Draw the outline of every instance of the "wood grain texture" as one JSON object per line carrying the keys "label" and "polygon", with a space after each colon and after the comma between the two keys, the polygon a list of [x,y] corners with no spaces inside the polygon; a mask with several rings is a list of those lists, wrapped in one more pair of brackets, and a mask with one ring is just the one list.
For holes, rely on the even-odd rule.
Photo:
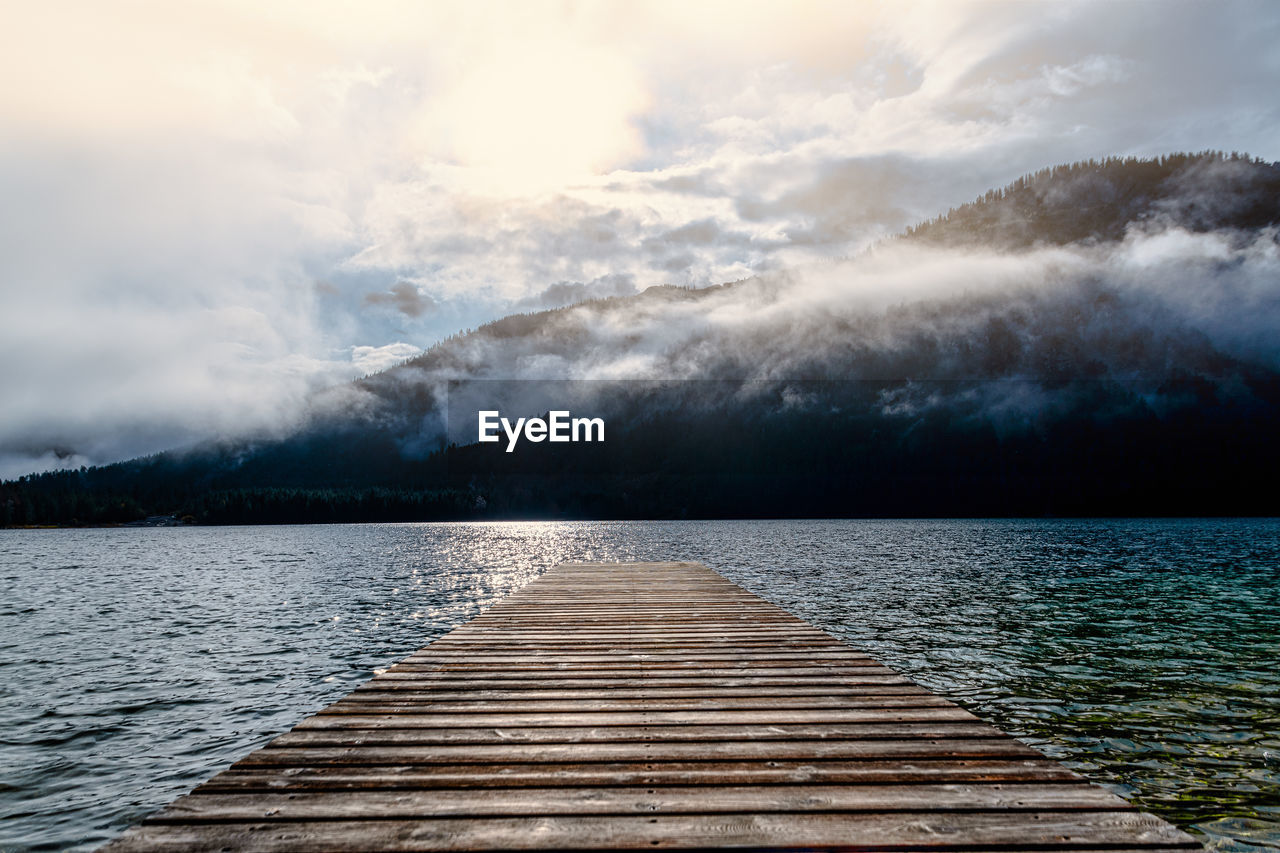
{"label": "wood grain texture", "polygon": [[1194,839],[1129,804],[866,656],[696,563],[563,564],[317,713],[107,845],[109,851],[206,850],[314,851],[768,849],[1159,851],[1196,849]]}

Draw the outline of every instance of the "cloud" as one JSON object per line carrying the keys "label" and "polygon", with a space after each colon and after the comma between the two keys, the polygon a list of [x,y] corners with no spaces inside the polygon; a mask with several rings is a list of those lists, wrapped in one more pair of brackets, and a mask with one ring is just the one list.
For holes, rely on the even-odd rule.
{"label": "cloud", "polygon": [[[957,402],[937,390],[949,383],[979,396],[968,403],[1010,418],[1039,417],[1077,391],[1066,382],[1108,380],[1159,396],[1167,383],[1194,379],[1226,396],[1247,394],[1240,377],[1280,374],[1280,349],[1272,333],[1280,318],[1275,283],[1280,272],[1280,242],[1272,229],[1244,241],[1234,232],[1195,233],[1174,227],[1153,233],[1134,231],[1121,243],[1008,252],[940,249],[895,242],[856,259],[773,274],[704,293],[658,288],[625,303],[585,303],[538,321],[505,324],[453,342],[394,379],[430,386],[457,379],[734,380],[781,386],[797,380],[884,381],[900,386],[884,404],[903,414]],[[398,392],[387,396],[390,407],[400,406]],[[1020,396],[1004,397],[1007,388],[1016,388]]]}
{"label": "cloud", "polygon": [[643,152],[643,143],[631,119],[647,107],[648,95],[638,70],[624,55],[582,38],[570,13],[563,27],[550,22],[544,10],[519,6],[504,10],[515,26],[492,28],[447,91],[423,114],[421,132],[425,141],[447,140],[440,154],[472,171],[471,179],[506,192],[556,188],[565,182],[609,170]]}
{"label": "cloud", "polygon": [[390,305],[408,317],[417,318],[422,316],[436,306],[435,300],[423,293],[414,285],[408,282],[401,281],[392,286],[388,292],[366,294],[363,301],[369,305]]}
{"label": "cloud", "polygon": [[422,349],[414,345],[402,342],[398,342],[378,347],[368,346],[354,346],[351,350],[351,361],[356,370],[365,375],[385,370],[420,354]]}
{"label": "cloud", "polygon": [[28,4],[12,11],[0,33],[0,400],[0,450],[45,466],[63,458],[102,462],[214,434],[287,429],[299,420],[311,391],[357,374],[352,347],[420,346],[513,310],[571,302],[625,286],[708,285],[856,254],[886,234],[1048,164],[1111,154],[1228,148],[1280,160],[1280,108],[1275,105],[1280,9],[1268,2],[1103,4],[766,2],[522,3],[497,15],[477,4],[396,0],[358,9],[338,2],[141,2],[122,7],[86,2]]}
{"label": "cloud", "polygon": [[517,310],[543,310],[563,307],[590,300],[632,295],[637,291],[632,275],[616,274],[603,276],[588,283],[578,282],[558,282],[549,286],[539,293],[516,302],[514,306]]}
{"label": "cloud", "polygon": [[812,164],[808,174],[776,193],[742,194],[737,201],[737,210],[744,219],[755,222],[790,220],[783,228],[784,241],[801,246],[850,248],[864,245],[874,239],[900,230],[924,217],[930,209],[928,198],[931,192],[952,182],[945,169],[931,163],[921,163],[895,156],[840,159]]}

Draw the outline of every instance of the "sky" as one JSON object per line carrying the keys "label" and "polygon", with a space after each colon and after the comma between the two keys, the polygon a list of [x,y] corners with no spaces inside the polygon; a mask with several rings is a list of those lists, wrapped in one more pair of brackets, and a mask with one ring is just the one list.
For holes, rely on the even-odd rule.
{"label": "sky", "polygon": [[1081,159],[1222,148],[1280,161],[1280,5],[1273,2],[754,2],[710,0],[326,3],[321,0],[1,2],[6,26],[0,30],[0,476],[115,461],[211,437],[286,432],[314,391],[396,364],[445,337],[497,317],[663,285],[704,286],[856,253],[911,224],[1045,166]]}

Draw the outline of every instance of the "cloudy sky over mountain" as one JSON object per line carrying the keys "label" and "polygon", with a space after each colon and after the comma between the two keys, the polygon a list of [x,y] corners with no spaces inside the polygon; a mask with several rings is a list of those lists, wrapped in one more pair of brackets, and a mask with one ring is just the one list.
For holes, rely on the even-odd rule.
{"label": "cloudy sky over mountain", "polygon": [[937,3],[776,2],[512,3],[7,2],[0,61],[0,477],[60,464],[109,461],[213,433],[285,424],[311,389],[394,364],[443,336],[513,310],[531,310],[668,283],[703,286],[817,259],[851,255],[877,239],[1042,166],[1083,158],[1221,148],[1280,160],[1280,6],[1270,2]]}

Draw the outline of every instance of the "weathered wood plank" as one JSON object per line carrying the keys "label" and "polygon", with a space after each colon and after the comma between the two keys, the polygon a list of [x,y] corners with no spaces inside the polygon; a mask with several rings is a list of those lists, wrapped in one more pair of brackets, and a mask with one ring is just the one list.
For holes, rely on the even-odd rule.
{"label": "weathered wood plank", "polygon": [[860,786],[838,785],[644,787],[433,790],[417,792],[338,792],[248,795],[199,793],[184,797],[148,820],[155,822],[212,821],[254,821],[267,816],[282,820],[335,819],[391,819],[557,815],[694,814],[794,812],[893,812],[1002,810],[1013,811],[1133,811],[1132,805],[1100,788],[1070,784],[935,784]]}
{"label": "weathered wood plank", "polygon": [[771,814],[620,816],[548,816],[528,818],[288,821],[263,819],[250,823],[142,824],[119,841],[115,851],[157,850],[218,851],[228,850],[283,851],[314,850],[338,851],[712,849],[747,847],[778,849],[779,841],[792,848],[907,850],[985,849],[1022,850],[1097,849],[1089,844],[1099,838],[1116,847],[1184,849],[1197,847],[1195,842],[1152,816],[1133,812],[994,812],[970,813],[927,812],[884,814]]}
{"label": "weathered wood plank", "polygon": [[500,761],[564,762],[569,761],[775,760],[890,759],[1034,757],[1040,754],[1010,737],[989,738],[866,740],[796,740],[773,742],[667,742],[635,743],[542,744],[403,746],[397,747],[371,746],[344,748],[262,748],[243,759],[235,766],[338,764],[488,763]]}
{"label": "weathered wood plank", "polygon": [[[951,707],[953,703],[919,689],[894,693],[867,693],[860,689],[826,685],[763,687],[752,684],[747,686],[639,689],[615,687],[608,690],[610,699],[656,700],[703,699],[745,699],[754,701],[745,707],[759,707],[762,700],[819,696],[838,697],[843,701],[838,707],[874,707],[879,708],[902,707]],[[473,690],[432,690],[431,699],[436,701],[493,702],[501,703],[525,700],[581,700],[589,703],[602,695],[601,689],[579,688],[527,688],[510,690],[477,688]],[[319,712],[325,713],[357,700],[345,698]]]}
{"label": "weathered wood plank", "polygon": [[966,760],[895,761],[753,762],[570,763],[379,766],[375,767],[337,766],[230,768],[198,788],[202,791],[278,790],[410,789],[490,787],[541,787],[560,786],[596,788],[613,785],[659,785],[846,784],[851,785],[1026,782],[1081,782],[1081,776],[1048,759],[998,760]]}
{"label": "weathered wood plank", "polygon": [[[607,653],[565,651],[561,649],[545,652],[535,652],[534,656],[539,660],[560,661],[584,661],[594,663],[608,663],[624,660],[651,661],[752,660],[827,660],[832,657],[841,660],[876,662],[876,658],[844,648],[824,648],[801,652],[784,652],[771,649],[761,652],[615,652]],[[424,661],[467,661],[479,663],[494,661],[525,661],[525,654],[491,654],[481,651],[452,651],[448,649],[434,649],[429,646],[403,659],[405,663]]]}
{"label": "weathered wood plank", "polygon": [[598,667],[555,664],[540,666],[531,661],[527,666],[497,664],[471,664],[463,662],[453,662],[426,667],[394,668],[374,678],[373,683],[398,680],[420,680],[424,675],[465,671],[469,677],[496,677],[509,676],[529,678],[545,674],[552,677],[586,671],[597,677],[619,676],[633,678],[638,676],[673,677],[695,673],[702,677],[749,674],[772,675],[852,675],[859,678],[871,675],[897,675],[894,671],[880,665],[842,662],[794,664],[788,665],[765,661],[747,661],[736,663],[708,662],[693,662],[682,665],[668,663],[648,664],[641,662],[625,662]]}
{"label": "weathered wood plank", "polygon": [[930,723],[917,722],[880,724],[864,723],[850,725],[832,724],[622,726],[551,726],[471,728],[467,727],[427,727],[407,728],[377,727],[294,730],[277,737],[269,744],[270,748],[336,746],[545,743],[613,743],[662,741],[771,741],[800,739],[857,740],[921,738],[937,739],[954,738],[1000,737],[999,733],[985,723],[943,722]]}
{"label": "weathered wood plank", "polygon": [[[419,690],[472,690],[513,689],[602,688],[601,693],[612,695],[611,690],[633,688],[641,684],[650,688],[677,688],[702,687],[729,688],[807,686],[829,686],[840,690],[857,689],[861,695],[904,695],[924,692],[920,687],[901,677],[804,676],[778,677],[771,676],[702,678],[695,676],[670,677],[618,678],[602,679],[584,675],[492,680],[486,679],[470,680],[455,673],[436,676],[424,676],[425,686]],[[371,681],[356,688],[352,695],[379,691],[384,681],[376,685]]]}
{"label": "weathered wood plank", "polygon": [[[919,709],[862,709],[842,707],[813,710],[758,709],[687,711],[609,712],[596,710],[573,713],[523,713],[513,712],[456,714],[447,712],[389,716],[381,715],[358,715],[337,717],[318,715],[303,721],[295,730],[340,728],[522,726],[597,726],[753,724],[777,725],[788,723],[874,723],[887,724],[913,722],[959,721],[977,723],[979,718],[957,706]],[[994,734],[1000,733],[992,727],[985,726]]]}
{"label": "weathered wood plank", "polygon": [[445,666],[464,666],[470,669],[509,668],[526,668],[553,669],[578,668],[595,669],[607,662],[609,668],[665,668],[684,669],[705,666],[732,666],[745,668],[802,664],[808,666],[849,666],[883,668],[880,664],[868,658],[838,655],[827,652],[757,655],[741,654],[700,655],[648,654],[621,650],[611,655],[553,656],[537,652],[508,657],[467,654],[411,659],[393,665],[388,671],[433,671]]}
{"label": "weathered wood plank", "polygon": [[[780,671],[774,670],[747,674],[740,670],[703,669],[680,674],[667,670],[648,675],[635,673],[593,671],[589,678],[606,686],[613,684],[636,684],[639,677],[647,684],[653,682],[676,686],[706,683],[710,680],[738,677],[788,679],[819,678],[837,680],[842,684],[889,685],[910,685],[911,683],[900,675],[875,672],[864,673],[853,670],[841,672],[821,669]],[[415,673],[413,677],[397,678],[378,677],[356,689],[364,690],[407,689],[418,690],[427,689],[435,682],[457,680],[459,675],[457,670]],[[574,674],[567,672],[549,673],[541,675],[522,674],[518,672],[498,673],[481,671],[465,673],[467,680],[477,683],[503,684],[512,682],[563,681]]]}

